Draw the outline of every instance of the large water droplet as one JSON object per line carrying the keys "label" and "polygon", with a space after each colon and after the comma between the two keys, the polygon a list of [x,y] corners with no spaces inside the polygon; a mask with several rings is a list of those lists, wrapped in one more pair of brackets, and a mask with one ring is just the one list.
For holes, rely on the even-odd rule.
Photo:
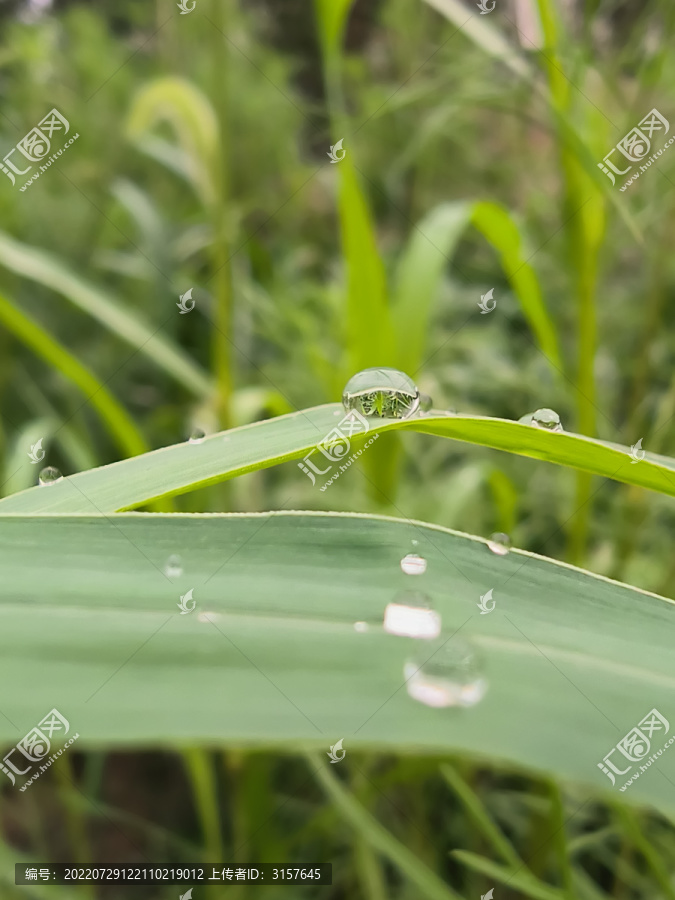
{"label": "large water droplet", "polygon": [[482,699],[487,689],[487,682],[482,673],[481,668],[475,653],[467,643],[458,639],[452,639],[440,645],[435,652],[420,653],[417,657],[406,662],[404,666],[404,675],[409,696],[428,706],[438,708],[457,706],[466,707],[474,706]]}
{"label": "large water droplet", "polygon": [[39,485],[52,485],[63,479],[62,473],[57,468],[50,466],[44,468],[40,471],[38,479]]}
{"label": "large water droplet", "polygon": [[206,435],[205,431],[198,427],[194,427],[191,432],[189,436],[189,443],[194,444],[201,443],[205,439]]}
{"label": "large water droplet", "polygon": [[433,609],[431,600],[426,594],[415,591],[405,591],[398,594],[393,602],[389,603],[385,609],[383,625],[385,631],[391,634],[415,638],[430,639],[439,636],[441,629],[441,618],[439,613]]}
{"label": "large water droplet", "polygon": [[400,562],[401,569],[405,574],[412,575],[424,574],[426,572],[427,560],[417,554],[411,553],[402,558]]}
{"label": "large water droplet", "polygon": [[525,424],[531,424],[532,426],[555,432],[559,432],[563,431],[563,427],[561,423],[560,417],[554,410],[547,408],[541,408],[532,413],[522,417],[519,422]]}
{"label": "large water droplet", "polygon": [[493,533],[487,543],[488,548],[494,553],[502,556],[507,555],[511,547],[511,541],[510,536],[504,533]]}
{"label": "large water droplet", "polygon": [[416,412],[419,406],[419,393],[415,384],[405,373],[391,368],[371,368],[359,372],[350,379],[344,389],[342,400],[346,411],[355,410],[366,417],[405,418]]}
{"label": "large water droplet", "polygon": [[164,567],[164,573],[167,577],[172,578],[180,577],[183,573],[183,567],[181,558],[177,555],[171,555],[167,560]]}

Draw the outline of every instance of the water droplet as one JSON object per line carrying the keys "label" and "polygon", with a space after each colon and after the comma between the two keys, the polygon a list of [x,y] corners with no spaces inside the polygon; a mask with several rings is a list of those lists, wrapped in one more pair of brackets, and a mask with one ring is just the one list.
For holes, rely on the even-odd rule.
{"label": "water droplet", "polygon": [[554,410],[546,408],[541,408],[532,413],[522,417],[519,421],[520,423],[527,424],[550,431],[559,432],[563,431],[560,417]]}
{"label": "water droplet", "polygon": [[412,546],[417,546],[419,545],[419,541],[413,538],[411,542]]}
{"label": "water droplet", "polygon": [[507,555],[511,547],[511,539],[506,533],[493,533],[487,543],[488,548],[494,553],[502,556]]}
{"label": "water droplet", "polygon": [[441,618],[439,613],[433,609],[431,600],[426,594],[415,591],[405,591],[398,594],[393,602],[388,604],[385,610],[383,625],[385,631],[391,634],[409,637],[427,639],[438,637],[441,630]]}
{"label": "water droplet", "polygon": [[344,389],[342,400],[346,411],[355,410],[367,417],[406,418],[415,413],[419,406],[419,393],[415,384],[405,373],[391,368],[371,368],[359,372],[350,379]]}
{"label": "water droplet", "polygon": [[425,393],[419,393],[419,407],[421,411],[426,412],[430,411],[432,409],[433,403],[431,396]]}
{"label": "water droplet", "polygon": [[487,689],[487,682],[483,675],[476,655],[468,643],[458,639],[452,639],[440,645],[435,652],[427,651],[406,662],[404,668],[407,690],[410,697],[430,707],[441,708],[456,706],[465,707],[473,706],[480,702]]}
{"label": "water droplet", "polygon": [[361,633],[368,631],[368,624],[363,621],[358,621],[354,623],[354,630]]}
{"label": "water droplet", "polygon": [[205,431],[198,427],[192,428],[189,438],[189,443],[195,444],[200,443],[205,439],[206,435]]}
{"label": "water droplet", "polygon": [[409,554],[401,559],[400,564],[401,568],[405,574],[412,575],[424,574],[426,572],[427,562],[424,558],[416,554]]}
{"label": "water droplet", "polygon": [[202,623],[206,623],[213,624],[223,617],[220,613],[209,611],[205,611],[203,612],[199,612],[197,616],[197,620]]}
{"label": "water droplet", "polygon": [[52,485],[63,479],[62,473],[57,468],[50,466],[44,468],[40,471],[38,479],[39,485]]}
{"label": "water droplet", "polygon": [[167,560],[164,567],[164,573],[167,577],[172,578],[180,577],[183,573],[183,567],[181,558],[177,555],[171,555]]}

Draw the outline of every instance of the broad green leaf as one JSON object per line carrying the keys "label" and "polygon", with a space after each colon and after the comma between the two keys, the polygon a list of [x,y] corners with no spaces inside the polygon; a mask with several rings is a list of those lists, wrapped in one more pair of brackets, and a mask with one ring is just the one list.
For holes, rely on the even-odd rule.
{"label": "broad green leaf", "polygon": [[148,448],[144,438],[125,409],[107,389],[104,384],[34,320],[21,311],[4,296],[0,296],[0,321],[24,344],[73,383],[85,397],[85,401],[95,409],[122,452],[132,455],[143,454]]}
{"label": "broad green leaf", "polygon": [[[167,741],[185,747],[211,742],[237,746],[327,750],[342,737],[348,758],[358,749],[443,754],[450,752],[550,774],[633,803],[650,803],[666,812],[675,810],[675,753],[666,752],[622,794],[597,767],[612,747],[655,707],[668,719],[675,683],[672,663],[675,602],[527,553],[492,554],[482,540],[418,522],[354,514],[279,513],[176,515],[128,513],[111,516],[17,516],[0,518],[0,565],[4,576],[0,606],[0,682],[13,685],[0,702],[0,740],[10,747],[52,708],[60,710],[80,737],[80,747],[141,746]],[[443,621],[443,637],[472,644],[488,687],[484,698],[470,708],[433,709],[409,697],[403,672],[405,662],[430,652],[428,642],[386,634],[381,627],[383,609],[407,583],[398,563],[414,539],[428,566],[423,583]],[[481,615],[476,603],[491,588],[496,605],[490,615]],[[180,555],[182,574],[165,575],[165,563],[171,554]],[[177,604],[190,590],[197,609],[181,615]],[[664,745],[663,733],[652,734],[653,751]],[[365,632],[354,629],[357,620],[369,624]]]}
{"label": "broad green leaf", "polygon": [[[73,304],[106,327],[109,331],[150,359],[174,380],[196,395],[205,397],[212,389],[207,373],[191,360],[182,350],[161,334],[156,324],[148,323],[97,287],[90,284],[71,272],[61,261],[40,249],[19,243],[0,231],[0,263],[11,271],[59,293]],[[178,301],[171,298],[171,308],[167,312],[167,316],[175,310],[173,303]]]}
{"label": "broad green leaf", "polygon": [[548,313],[535,271],[523,257],[521,250],[521,239],[519,231],[506,209],[492,202],[482,202],[475,205],[472,212],[472,223],[496,249],[500,256],[505,273],[520,304],[522,312],[530,327],[540,348],[553,369],[555,377],[559,378],[562,372],[562,363],[559,351],[555,326]]}
{"label": "broad green leaf", "polygon": [[[182,493],[235,476],[306,456],[335,429],[342,419],[343,410],[340,404],[327,404],[215,434],[196,444],[182,443],[68,477],[48,487],[33,488],[0,500],[0,514],[44,512],[111,512],[142,506],[152,500]],[[631,460],[629,448],[567,432],[555,433],[512,421],[484,417],[430,414],[407,420],[382,419],[372,425],[372,431],[412,430],[462,441],[566,466],[675,496],[675,460],[649,452],[638,464]],[[352,438],[354,447],[359,446],[359,435]],[[321,484],[321,476],[317,476],[317,491]]]}
{"label": "broad green leaf", "polygon": [[397,268],[392,306],[392,315],[396,344],[396,365],[406,372],[415,372],[422,362],[434,303],[443,274],[456,244],[467,225],[471,214],[471,205],[463,202],[441,204],[433,209],[414,229]]}

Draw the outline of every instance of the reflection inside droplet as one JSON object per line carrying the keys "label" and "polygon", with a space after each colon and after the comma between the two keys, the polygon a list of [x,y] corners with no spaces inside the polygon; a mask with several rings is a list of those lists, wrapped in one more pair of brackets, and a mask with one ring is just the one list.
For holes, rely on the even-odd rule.
{"label": "reflection inside droplet", "polygon": [[177,578],[183,574],[183,568],[182,561],[179,555],[173,554],[167,560],[164,567],[164,574],[170,578]]}
{"label": "reflection inside droplet", "polygon": [[367,417],[405,418],[415,413],[419,406],[419,393],[415,384],[404,372],[390,368],[371,368],[359,372],[350,379],[344,389],[342,400],[346,411],[355,410]]}
{"label": "reflection inside droplet", "polygon": [[427,560],[417,554],[408,554],[400,560],[400,565],[402,570],[405,574],[412,575],[425,574],[427,567]]}
{"label": "reflection inside droplet", "polygon": [[432,606],[431,600],[426,594],[416,591],[405,591],[397,594],[393,602],[389,603],[385,609],[383,625],[385,631],[394,635],[425,639],[436,638],[441,632],[441,616]]}
{"label": "reflection inside droplet", "polygon": [[39,485],[53,485],[63,478],[62,474],[56,467],[49,466],[42,469],[39,474],[38,479]]}
{"label": "reflection inside droplet", "polygon": [[494,553],[502,556],[507,555],[511,547],[511,539],[506,533],[493,533],[487,543],[488,548]]}
{"label": "reflection inside droplet", "polygon": [[470,645],[459,639],[453,638],[439,645],[435,652],[430,652],[433,646],[404,664],[404,674],[408,694],[415,700],[429,707],[442,708],[455,706],[470,707],[480,702],[487,690],[487,681],[483,675],[476,655]]}

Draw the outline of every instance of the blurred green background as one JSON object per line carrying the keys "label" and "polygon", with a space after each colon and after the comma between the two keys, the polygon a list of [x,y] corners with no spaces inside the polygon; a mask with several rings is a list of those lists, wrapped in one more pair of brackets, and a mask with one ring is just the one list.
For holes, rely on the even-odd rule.
{"label": "blurred green background", "polygon": [[[5,2],[0,9],[0,157],[56,107],[79,138],[29,188],[0,174],[0,461],[2,496],[27,487],[38,474],[19,462],[41,436],[51,463],[67,474],[185,439],[195,427],[209,432],[337,399],[349,375],[370,364],[405,369],[440,408],[517,419],[539,407],[553,407],[569,430],[672,455],[675,432],[673,224],[675,165],[667,153],[623,193],[602,174],[597,164],[652,108],[675,120],[675,8],[665,0],[498,0],[489,15],[460,0],[199,0],[188,15],[171,2]],[[76,753],[24,795],[4,791],[0,811],[6,860],[196,861],[207,847],[245,848],[238,861],[334,862],[334,887],[266,889],[268,895],[417,898],[418,891],[361,845],[313,785],[302,762],[272,754],[200,751],[180,757],[161,747],[145,754]],[[673,597],[673,507],[669,498],[493,451],[412,434],[383,436],[351,473],[322,493],[291,463],[175,499],[163,508],[179,510],[337,509],[404,515],[480,535],[505,530],[516,545]],[[664,819],[593,801],[572,817],[582,800],[573,789],[455,759],[453,773],[472,794],[465,805],[431,759],[364,757],[347,778],[361,804],[465,897],[478,897],[493,883],[448,855],[457,847],[490,856],[490,843],[476,821],[478,796],[538,876],[572,897],[674,897],[675,831]],[[190,287],[196,308],[182,316],[175,304]],[[477,303],[491,288],[498,305],[484,316]],[[143,897],[176,897],[179,890],[144,888]],[[346,156],[332,165],[327,152],[340,139]],[[498,888],[500,898],[523,896],[514,885]],[[573,864],[582,880],[571,888],[567,867]],[[395,309],[396,335],[381,312]]]}

